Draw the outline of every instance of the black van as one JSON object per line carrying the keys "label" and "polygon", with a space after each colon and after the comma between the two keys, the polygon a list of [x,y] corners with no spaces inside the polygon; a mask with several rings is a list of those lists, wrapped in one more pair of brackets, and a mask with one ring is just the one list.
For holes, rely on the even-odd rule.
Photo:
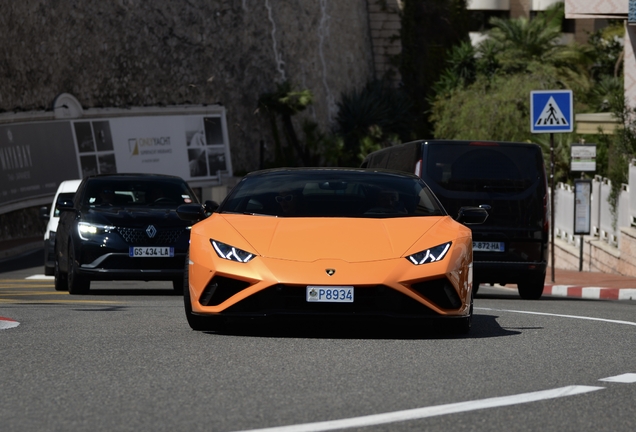
{"label": "black van", "polygon": [[480,206],[488,210],[489,216],[485,223],[471,227],[473,234],[474,270],[474,287],[481,283],[517,284],[520,296],[525,299],[539,299],[543,292],[548,256],[549,226],[548,188],[541,148],[537,144],[506,142],[483,141],[422,140],[389,147],[369,154],[362,163],[362,167],[390,169],[414,173],[420,176],[434,192],[449,214],[456,215],[461,206]]}

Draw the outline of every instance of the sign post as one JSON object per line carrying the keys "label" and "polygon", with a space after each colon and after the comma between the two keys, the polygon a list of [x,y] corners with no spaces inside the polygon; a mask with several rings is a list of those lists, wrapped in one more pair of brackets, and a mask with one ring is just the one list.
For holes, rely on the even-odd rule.
{"label": "sign post", "polygon": [[550,224],[551,262],[551,282],[555,281],[554,225],[555,224],[554,205],[555,184],[554,173],[555,169],[554,152],[554,133],[568,133],[573,131],[573,99],[571,90],[537,90],[530,93],[531,133],[550,133],[550,158],[551,162],[550,173],[550,189],[551,199],[550,206],[551,220]]}
{"label": "sign post", "polygon": [[585,171],[590,171],[594,172],[596,169],[596,144],[587,144],[583,143],[571,143],[571,171],[581,171],[581,180],[575,180],[574,234],[580,234],[580,248],[579,271],[582,271],[584,251],[583,249],[584,235],[589,235],[591,230],[590,224],[591,212],[591,180],[584,180]]}

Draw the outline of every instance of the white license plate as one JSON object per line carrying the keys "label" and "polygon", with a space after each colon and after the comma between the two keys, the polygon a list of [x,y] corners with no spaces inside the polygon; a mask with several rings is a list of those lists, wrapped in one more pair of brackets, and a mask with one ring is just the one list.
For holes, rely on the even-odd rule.
{"label": "white license plate", "polygon": [[306,291],[306,302],[323,302],[346,303],[352,303],[354,300],[354,290],[352,286],[307,286]]}
{"label": "white license plate", "polygon": [[473,241],[473,251],[501,252],[505,252],[505,246],[504,242],[493,242]]}
{"label": "white license plate", "polygon": [[174,247],[129,247],[129,257],[174,257]]}

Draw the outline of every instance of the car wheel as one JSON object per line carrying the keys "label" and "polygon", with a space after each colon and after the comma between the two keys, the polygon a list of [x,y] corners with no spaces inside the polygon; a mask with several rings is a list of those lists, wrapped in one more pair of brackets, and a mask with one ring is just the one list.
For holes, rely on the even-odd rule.
{"label": "car wheel", "polygon": [[517,282],[518,290],[519,294],[522,299],[531,300],[538,300],[542,295],[544,289],[545,279],[545,273],[540,273],[542,274],[529,276],[525,280]]}
{"label": "car wheel", "polygon": [[55,273],[55,268],[53,267],[48,266],[44,266],[44,275],[49,276],[53,276]]}
{"label": "car wheel", "polygon": [[220,330],[223,326],[225,320],[221,317],[215,317],[201,316],[193,314],[189,286],[189,271],[188,266],[189,260],[189,256],[186,256],[186,262],[183,280],[183,285],[182,289],[183,291],[184,307],[187,320],[188,323],[193,330],[200,331],[209,331]]}
{"label": "car wheel", "polygon": [[480,281],[474,280],[473,283],[473,295],[477,294],[479,289],[479,287],[481,283]]}
{"label": "car wheel", "polygon": [[85,294],[89,291],[90,285],[90,281],[86,278],[78,274],[76,266],[76,262],[74,254],[74,249],[72,245],[69,245],[68,260],[69,260],[68,267],[69,265],[68,280],[68,289],[69,293],[74,295],[81,294]]}
{"label": "car wheel", "polygon": [[177,294],[183,294],[184,290],[184,281],[183,276],[182,278],[178,278],[173,280],[172,282],[173,286],[173,291]]}
{"label": "car wheel", "polygon": [[473,306],[474,290],[470,300],[469,315],[465,317],[452,319],[449,323],[450,330],[452,334],[459,335],[466,335],[469,333],[472,326],[473,310]]}
{"label": "car wheel", "polygon": [[55,261],[54,272],[54,287],[56,291],[68,291],[67,274],[61,272],[59,268],[59,262],[57,257]]}

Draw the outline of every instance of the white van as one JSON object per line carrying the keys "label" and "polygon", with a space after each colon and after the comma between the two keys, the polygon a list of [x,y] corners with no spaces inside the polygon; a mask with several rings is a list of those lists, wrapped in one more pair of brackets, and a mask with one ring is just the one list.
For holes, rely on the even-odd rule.
{"label": "white van", "polygon": [[59,220],[60,211],[57,207],[58,199],[68,200],[72,200],[79,185],[82,181],[78,179],[64,181],[59,185],[50,208],[50,213],[47,207],[40,208],[40,214],[43,219],[48,219],[48,221],[44,235],[44,275],[54,275],[55,255],[54,257],[55,236]]}

